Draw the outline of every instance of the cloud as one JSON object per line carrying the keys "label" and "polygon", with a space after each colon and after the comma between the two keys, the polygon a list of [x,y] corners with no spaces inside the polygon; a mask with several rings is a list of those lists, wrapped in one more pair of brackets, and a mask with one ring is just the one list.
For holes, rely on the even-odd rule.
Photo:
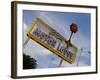
{"label": "cloud", "polygon": [[24,30],[23,28],[24,32],[27,30],[28,27],[29,26],[24,23],[23,25],[24,27],[23,26]]}
{"label": "cloud", "polygon": [[[52,27],[54,29],[64,36],[65,37],[69,36],[70,32],[71,31],[67,31],[68,27],[67,29],[68,26],[64,23],[58,19],[57,20],[56,16],[51,16],[49,13],[45,12],[38,12],[39,17]],[[59,23],[60,23],[60,24],[59,25]],[[63,27],[63,28],[62,29],[62,27]],[[66,35],[66,33],[67,33],[67,34]]]}

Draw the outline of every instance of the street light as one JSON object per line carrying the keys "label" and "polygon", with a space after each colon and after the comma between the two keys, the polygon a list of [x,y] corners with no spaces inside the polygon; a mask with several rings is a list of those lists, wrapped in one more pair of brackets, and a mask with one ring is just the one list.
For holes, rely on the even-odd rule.
{"label": "street light", "polygon": [[[78,30],[78,27],[76,23],[72,23],[70,26],[70,29],[71,33],[70,37],[68,41],[67,50],[69,46],[69,43],[71,43],[71,39],[74,32],[75,34]],[[63,60],[62,58],[58,66],[59,67],[60,67],[63,61]],[[65,55],[65,54],[64,53],[64,55]]]}

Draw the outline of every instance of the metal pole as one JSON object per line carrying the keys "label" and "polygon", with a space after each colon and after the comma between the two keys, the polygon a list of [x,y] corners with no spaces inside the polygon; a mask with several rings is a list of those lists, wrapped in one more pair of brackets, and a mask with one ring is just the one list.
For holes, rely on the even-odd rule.
{"label": "metal pole", "polygon": [[71,42],[71,40],[73,32],[72,31],[70,37],[68,41]]}
{"label": "metal pole", "polygon": [[23,45],[23,50],[25,48],[30,39],[29,36],[25,41]]}

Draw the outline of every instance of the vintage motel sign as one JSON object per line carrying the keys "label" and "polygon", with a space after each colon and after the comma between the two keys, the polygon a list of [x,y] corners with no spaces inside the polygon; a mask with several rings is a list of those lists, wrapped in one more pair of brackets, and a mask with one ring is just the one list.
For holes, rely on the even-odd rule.
{"label": "vintage motel sign", "polygon": [[[41,19],[37,18],[35,22],[33,22],[32,26],[29,30],[27,34],[28,37],[37,42],[41,45],[43,46],[58,56],[64,60],[72,64],[72,62],[73,64],[76,57],[77,51],[78,51],[77,47],[70,43],[60,34],[55,30],[53,29],[47,24],[43,21]],[[66,47],[69,46],[68,48]]]}

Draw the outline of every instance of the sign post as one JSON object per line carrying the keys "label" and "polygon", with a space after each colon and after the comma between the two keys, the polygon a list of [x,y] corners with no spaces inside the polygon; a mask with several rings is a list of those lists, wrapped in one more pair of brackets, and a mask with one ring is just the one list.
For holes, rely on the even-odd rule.
{"label": "sign post", "polygon": [[30,39],[31,38],[27,38],[24,43],[23,46],[23,48],[25,48]]}

